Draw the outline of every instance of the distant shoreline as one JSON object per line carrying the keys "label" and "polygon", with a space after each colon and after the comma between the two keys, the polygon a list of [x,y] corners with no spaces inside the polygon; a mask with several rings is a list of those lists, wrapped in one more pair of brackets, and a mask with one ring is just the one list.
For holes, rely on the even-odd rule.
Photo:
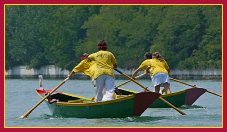
{"label": "distant shoreline", "polygon": [[[25,66],[23,66],[15,67],[11,69],[6,71],[5,74],[6,79],[38,79],[38,76],[41,75],[46,79],[61,79],[66,78],[70,71],[62,69],[53,65],[48,65],[50,66],[46,66],[39,69],[29,69]],[[222,70],[218,69],[208,69],[204,70],[171,70],[170,73],[170,77],[179,79],[183,79],[188,80],[188,79],[195,80],[200,80],[198,79],[205,80],[221,80],[222,78]],[[78,79],[89,79],[89,77],[81,73],[77,73],[73,78]],[[122,72],[130,76],[131,76],[134,70],[135,69],[129,70],[120,69]],[[116,79],[127,79],[118,73],[116,71],[115,74]],[[150,79],[149,75],[147,75],[140,78],[141,79]]]}
{"label": "distant shoreline", "polygon": [[[179,75],[170,75],[170,77],[178,79],[189,80],[220,80],[222,79],[222,75],[187,75],[183,74],[181,75],[177,74]],[[6,75],[6,79],[38,79],[38,76],[40,75]],[[67,75],[42,75],[44,79],[63,79],[67,77]],[[90,78],[88,76],[80,74],[75,75],[72,79],[85,80],[89,80]],[[121,79],[126,80],[128,79],[126,78],[121,75],[115,75],[116,80],[117,79]],[[148,75],[144,76],[139,78],[140,79],[150,79],[150,76]],[[131,76],[130,74],[129,76]]]}
{"label": "distant shoreline", "polygon": [[[173,78],[184,80],[222,80],[222,77],[220,76],[170,76]],[[6,76],[6,79],[38,79],[38,76],[36,75],[32,76]],[[44,76],[44,79],[64,79],[67,77],[65,76]],[[90,80],[89,77],[80,77],[76,76],[71,79],[86,80]],[[117,76],[114,78],[117,80],[128,80],[128,79],[123,77]],[[150,79],[150,77],[140,77],[142,78],[136,80],[145,79]]]}

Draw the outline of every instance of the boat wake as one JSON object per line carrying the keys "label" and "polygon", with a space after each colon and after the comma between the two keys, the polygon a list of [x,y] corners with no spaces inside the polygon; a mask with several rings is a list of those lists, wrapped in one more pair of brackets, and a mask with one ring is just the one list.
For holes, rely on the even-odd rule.
{"label": "boat wake", "polygon": [[196,105],[184,105],[179,108],[184,109],[205,109],[207,108],[202,106]]}
{"label": "boat wake", "polygon": [[128,117],[123,119],[124,121],[131,122],[152,122],[166,119],[168,117],[162,116],[157,117],[147,116],[141,116],[139,117]]}
{"label": "boat wake", "polygon": [[40,118],[45,119],[57,119],[55,118],[59,119],[63,119],[63,117],[59,116],[52,115],[44,114],[43,115],[42,114]]}

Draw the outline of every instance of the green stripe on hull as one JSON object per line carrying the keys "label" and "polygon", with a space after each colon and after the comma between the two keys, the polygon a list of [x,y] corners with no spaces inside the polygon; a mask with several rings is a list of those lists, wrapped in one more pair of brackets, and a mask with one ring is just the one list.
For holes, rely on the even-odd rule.
{"label": "green stripe on hull", "polygon": [[[185,104],[185,102],[186,92],[185,92],[178,94],[174,96],[162,96],[162,97],[176,107],[179,107]],[[158,99],[149,107],[152,108],[173,108],[171,107],[161,100],[159,99]]]}
{"label": "green stripe on hull", "polygon": [[[163,98],[169,102],[173,105],[177,107],[180,107],[185,104],[186,92],[187,94],[186,90],[185,90],[178,92],[167,95],[162,95],[161,97]],[[155,100],[149,108],[173,108],[161,100],[160,99],[156,99],[158,100]],[[120,94],[125,95],[133,94],[137,93],[136,91],[132,91],[123,89],[119,89]]]}
{"label": "green stripe on hull", "polygon": [[47,103],[49,108],[53,115],[57,116],[66,117],[88,118],[122,118],[126,117],[133,116],[134,110],[134,100],[132,97],[132,99],[121,101],[120,101],[117,103],[113,103],[101,105],[85,106],[75,106],[77,107],[71,106],[66,106],[55,104],[51,104]]}

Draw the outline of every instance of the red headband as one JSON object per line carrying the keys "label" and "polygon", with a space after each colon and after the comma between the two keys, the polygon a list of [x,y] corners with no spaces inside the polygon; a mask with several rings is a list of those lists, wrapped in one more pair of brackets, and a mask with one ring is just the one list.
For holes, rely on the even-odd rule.
{"label": "red headband", "polygon": [[98,45],[98,47],[102,48],[103,47],[104,48],[108,46],[105,45]]}
{"label": "red headband", "polygon": [[83,55],[79,57],[81,58],[79,59],[83,60],[87,58],[88,57]]}

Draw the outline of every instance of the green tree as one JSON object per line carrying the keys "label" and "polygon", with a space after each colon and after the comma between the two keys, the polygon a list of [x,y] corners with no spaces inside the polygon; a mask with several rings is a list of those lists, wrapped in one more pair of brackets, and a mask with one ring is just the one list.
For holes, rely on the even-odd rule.
{"label": "green tree", "polygon": [[175,6],[171,7],[165,8],[163,17],[163,21],[159,24],[157,37],[154,40],[154,45],[151,46],[151,50],[153,51],[157,50],[158,51],[165,57],[169,64],[171,68],[177,68],[180,62],[191,56],[193,52],[193,50],[198,49],[198,45],[202,38],[203,37],[201,37],[204,32],[204,22],[202,17],[201,16],[200,7],[190,6]]}
{"label": "green tree", "polygon": [[[190,69],[197,69],[212,68],[216,68],[221,69],[222,67],[222,20],[222,15],[221,6],[203,6],[201,9],[201,16],[203,16],[203,20],[205,23],[205,29],[203,34],[201,34],[202,39],[198,44],[198,48],[194,54],[190,57],[185,59],[185,61],[181,61],[181,65],[179,65],[183,68],[187,68],[183,66],[186,65],[190,65],[186,63],[191,63],[194,61],[193,65],[191,65]],[[188,60],[190,59],[191,61]]]}
{"label": "green tree", "polygon": [[71,70],[79,61],[79,57],[83,52],[92,53],[97,51],[97,43],[104,38],[108,44],[108,50],[114,53],[117,59],[119,67],[127,69],[136,68],[143,60],[144,53],[148,51],[159,51],[169,64],[172,69],[190,69],[221,68],[222,60],[222,6],[217,5],[213,6],[208,6],[204,5],[198,6],[176,6],[148,5],[144,6],[134,5],[103,5],[79,6],[81,5],[71,6],[55,6],[13,5],[15,6],[7,5],[6,8],[6,69],[21,65],[27,65],[33,68],[38,68],[47,65],[56,65],[62,68]]}

